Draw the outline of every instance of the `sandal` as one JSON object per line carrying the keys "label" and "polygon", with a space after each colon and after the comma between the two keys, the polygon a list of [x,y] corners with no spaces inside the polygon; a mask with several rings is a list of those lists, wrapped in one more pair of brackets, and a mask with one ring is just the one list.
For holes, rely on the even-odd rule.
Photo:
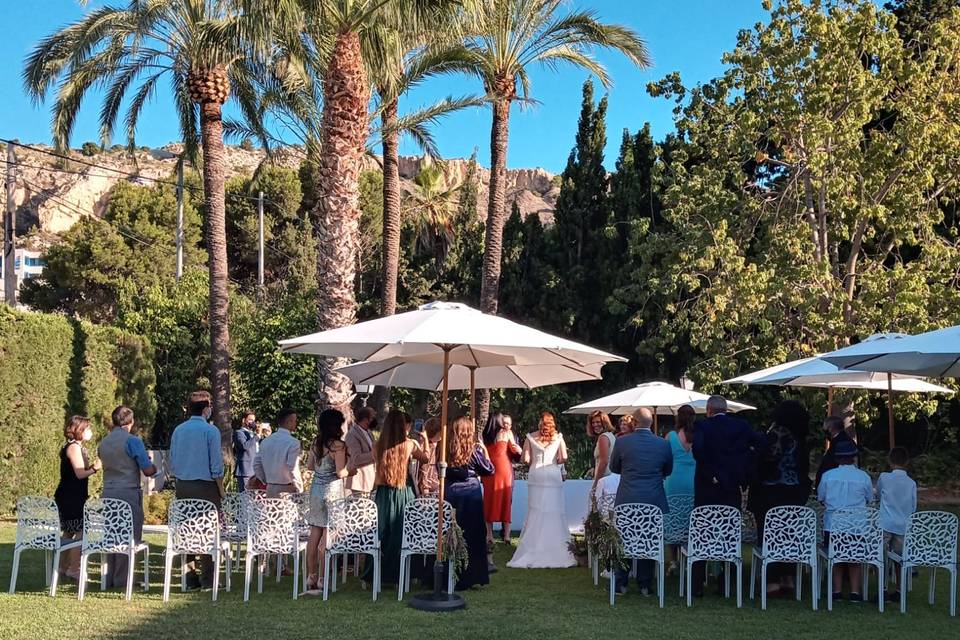
{"label": "sandal", "polygon": [[318,589],[318,574],[310,574],[307,578],[306,587],[306,591],[314,591]]}

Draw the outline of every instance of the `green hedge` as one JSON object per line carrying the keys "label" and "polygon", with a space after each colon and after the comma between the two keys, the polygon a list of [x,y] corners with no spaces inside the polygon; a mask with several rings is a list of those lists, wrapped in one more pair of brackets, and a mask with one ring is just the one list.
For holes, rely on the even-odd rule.
{"label": "green hedge", "polygon": [[156,413],[155,382],[152,347],[140,337],[112,328],[72,321],[62,316],[36,313],[21,313],[0,306],[0,513],[11,513],[19,495],[52,495],[57,483],[59,471],[58,452],[63,441],[62,429],[67,417],[74,414],[88,415],[93,421],[96,433],[95,441],[105,433],[112,409],[118,404],[128,404],[137,413],[138,423],[151,426]]}

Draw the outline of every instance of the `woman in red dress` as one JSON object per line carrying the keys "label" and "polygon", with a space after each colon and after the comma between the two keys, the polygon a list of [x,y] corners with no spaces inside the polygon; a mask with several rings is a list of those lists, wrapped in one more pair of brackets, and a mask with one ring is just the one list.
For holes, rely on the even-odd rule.
{"label": "woman in red dress", "polygon": [[484,513],[486,522],[488,550],[492,553],[493,537],[493,524],[498,522],[502,524],[502,535],[504,542],[509,544],[512,498],[513,472],[512,462],[518,459],[522,451],[512,430],[512,420],[510,416],[498,412],[490,415],[483,433],[483,441],[495,470],[493,475],[482,478],[484,493]]}

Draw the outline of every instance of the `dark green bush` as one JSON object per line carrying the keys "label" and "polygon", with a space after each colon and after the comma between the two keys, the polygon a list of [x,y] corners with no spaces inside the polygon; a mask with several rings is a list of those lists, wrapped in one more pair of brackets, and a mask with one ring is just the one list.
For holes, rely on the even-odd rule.
{"label": "dark green bush", "polygon": [[62,429],[67,417],[74,414],[88,415],[93,421],[97,437],[102,436],[113,408],[118,404],[127,404],[133,408],[140,423],[151,426],[157,409],[154,391],[153,349],[142,338],[116,329],[71,321],[60,315],[15,312],[3,306],[0,310],[0,468],[0,513],[10,513],[20,495],[52,495],[59,478],[58,452],[63,442]]}

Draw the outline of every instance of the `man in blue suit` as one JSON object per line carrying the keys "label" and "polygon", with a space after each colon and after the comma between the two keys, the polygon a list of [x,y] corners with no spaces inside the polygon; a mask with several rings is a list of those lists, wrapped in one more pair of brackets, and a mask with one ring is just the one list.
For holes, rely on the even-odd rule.
{"label": "man in blue suit", "polygon": [[[617,440],[610,457],[609,466],[611,471],[621,476],[615,502],[616,505],[631,503],[643,503],[657,506],[666,514],[669,510],[664,489],[664,479],[672,472],[673,460],[669,443],[650,432],[654,417],[649,409],[641,408],[634,413],[637,424],[634,432]],[[650,595],[653,566],[653,560],[640,560],[637,567],[637,580],[642,595]],[[627,589],[628,576],[626,571],[618,571],[616,577],[618,593],[623,594]]]}
{"label": "man in blue suit", "polygon": [[260,439],[256,433],[256,415],[250,410],[244,412],[240,427],[234,431],[232,440],[235,463],[235,469],[234,473],[237,483],[238,491],[243,492],[254,473],[254,460]]}
{"label": "man in blue suit", "polygon": [[[713,505],[725,505],[741,509],[741,488],[747,486],[759,455],[767,443],[763,435],[754,431],[748,422],[727,414],[727,401],[721,396],[712,396],[707,400],[706,411],[707,418],[696,425],[692,451],[696,464],[694,479],[694,506]],[[696,562],[694,566],[692,577],[694,596],[702,595],[704,576],[704,562]]]}

